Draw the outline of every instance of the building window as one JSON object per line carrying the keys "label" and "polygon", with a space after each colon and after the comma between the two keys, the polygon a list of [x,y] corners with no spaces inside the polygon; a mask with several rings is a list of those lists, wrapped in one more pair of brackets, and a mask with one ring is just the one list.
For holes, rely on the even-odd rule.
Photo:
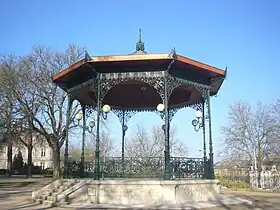
{"label": "building window", "polygon": [[45,169],[45,164],[46,163],[42,162],[40,164],[41,169]]}
{"label": "building window", "polygon": [[45,157],[46,152],[44,147],[43,149],[42,147],[41,152],[41,157]]}

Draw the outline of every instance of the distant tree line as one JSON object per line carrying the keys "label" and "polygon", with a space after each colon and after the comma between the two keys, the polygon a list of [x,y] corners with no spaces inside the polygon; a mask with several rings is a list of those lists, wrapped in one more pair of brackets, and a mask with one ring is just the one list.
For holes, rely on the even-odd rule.
{"label": "distant tree line", "polygon": [[259,172],[259,184],[260,182],[260,173],[263,165],[274,164],[280,165],[280,99],[279,99],[270,104],[264,104],[260,102],[254,106],[244,101],[240,101],[233,104],[229,107],[228,121],[221,129],[223,136],[223,154],[227,154],[227,156],[223,162],[223,165],[227,165],[232,167],[235,165],[251,168],[252,167]]}

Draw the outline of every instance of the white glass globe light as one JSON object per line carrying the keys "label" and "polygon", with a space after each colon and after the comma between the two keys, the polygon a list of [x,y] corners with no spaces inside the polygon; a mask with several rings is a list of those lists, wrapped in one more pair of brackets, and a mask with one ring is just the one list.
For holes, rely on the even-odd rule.
{"label": "white glass globe light", "polygon": [[83,114],[82,113],[78,113],[75,115],[75,119],[79,121],[83,118]]}
{"label": "white glass globe light", "polygon": [[201,118],[202,116],[202,112],[200,111],[196,111],[195,116],[197,118]]}
{"label": "white glass globe light", "polygon": [[157,111],[162,112],[163,112],[165,107],[164,108],[164,104],[158,104],[157,107]]}
{"label": "white glass globe light", "polygon": [[102,111],[105,113],[109,113],[111,110],[110,106],[106,104],[102,107]]}
{"label": "white glass globe light", "polygon": [[95,126],[95,122],[93,121],[92,120],[89,124],[89,127],[93,128]]}

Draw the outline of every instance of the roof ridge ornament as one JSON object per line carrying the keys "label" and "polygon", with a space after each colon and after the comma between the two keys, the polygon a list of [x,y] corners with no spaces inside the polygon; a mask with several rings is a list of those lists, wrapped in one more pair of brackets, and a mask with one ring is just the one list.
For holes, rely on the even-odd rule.
{"label": "roof ridge ornament", "polygon": [[227,77],[227,72],[228,74],[227,65],[224,71],[224,76],[226,80]]}
{"label": "roof ridge ornament", "polygon": [[132,54],[147,54],[147,52],[145,50],[145,46],[143,41],[142,43],[142,36],[141,29],[139,29],[139,39],[137,43],[136,44],[136,51]]}
{"label": "roof ridge ornament", "polygon": [[91,61],[91,58],[87,50],[84,51],[85,55],[85,59],[84,57],[85,61]]}
{"label": "roof ridge ornament", "polygon": [[176,58],[176,51],[175,47],[173,47],[169,55],[167,56],[170,58],[176,59],[174,58]]}

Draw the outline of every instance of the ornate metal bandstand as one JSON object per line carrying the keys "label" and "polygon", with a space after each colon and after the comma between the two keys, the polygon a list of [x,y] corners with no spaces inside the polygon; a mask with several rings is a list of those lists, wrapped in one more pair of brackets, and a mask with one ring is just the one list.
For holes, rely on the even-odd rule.
{"label": "ornate metal bandstand", "polygon": [[[182,56],[176,53],[174,48],[170,54],[150,54],[145,51],[144,44],[141,39],[141,31],[140,38],[136,45],[136,50],[133,54],[113,56],[97,56],[91,57],[86,53],[84,58],[68,68],[54,76],[52,81],[68,93],[69,101],[66,124],[66,128],[69,128],[70,118],[70,113],[73,100],[78,100],[82,106],[82,112],[75,116],[77,120],[83,119],[83,136],[80,169],[82,172],[80,177],[84,177],[85,163],[84,151],[86,130],[91,131],[95,125],[96,139],[96,148],[94,162],[94,178],[98,180],[102,177],[101,166],[110,164],[101,160],[100,155],[100,123],[101,117],[106,118],[108,112],[111,111],[115,113],[119,119],[122,125],[122,155],[119,159],[122,166],[122,174],[123,176],[128,166],[125,159],[124,139],[128,121],[135,113],[143,111],[152,111],[158,113],[164,121],[163,130],[165,137],[165,148],[164,153],[162,178],[166,180],[172,179],[174,171],[183,170],[182,177],[190,172],[190,165],[195,165],[197,174],[203,178],[210,179],[214,179],[213,153],[211,123],[210,97],[216,95],[226,76],[226,71],[199,62]],[[190,158],[176,158],[170,156],[170,144],[169,139],[170,123],[175,113],[183,107],[190,107],[196,110],[196,118],[191,122],[197,132],[202,127],[203,137],[203,150],[204,154],[203,158],[192,159]],[[87,127],[85,114],[87,109],[94,109],[98,118]],[[64,166],[68,166],[68,129],[66,129],[65,155]],[[206,140],[208,136],[209,146],[209,157],[206,153]],[[65,176],[67,177],[69,173],[68,167],[64,167]],[[209,134],[206,136],[206,129],[207,125]],[[112,158],[111,162],[117,159]]]}

